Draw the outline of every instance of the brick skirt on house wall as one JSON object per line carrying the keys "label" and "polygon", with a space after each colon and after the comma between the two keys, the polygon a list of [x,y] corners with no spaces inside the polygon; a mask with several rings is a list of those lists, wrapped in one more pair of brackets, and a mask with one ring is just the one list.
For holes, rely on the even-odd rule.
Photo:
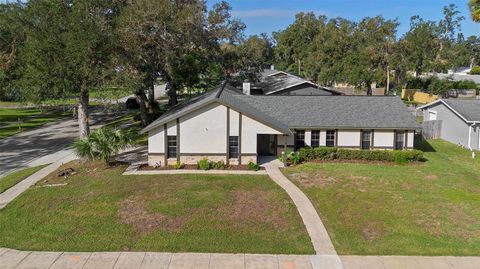
{"label": "brick skirt on house wall", "polygon": [[148,165],[151,166],[164,166],[164,156],[166,156],[162,153],[163,154],[155,154],[149,153],[148,156]]}
{"label": "brick skirt on house wall", "polygon": [[[225,154],[180,154],[180,162],[184,164],[197,164],[200,160],[204,159],[208,159],[210,161],[215,162],[222,161],[227,164],[227,158]],[[148,166],[165,166],[165,154],[154,154],[150,153],[148,156]],[[257,158],[256,154],[242,154],[241,159],[241,164],[247,164],[251,162],[257,163]],[[240,160],[236,159],[229,159],[228,162],[231,165],[238,165]],[[172,165],[176,163],[176,158],[170,158],[166,161],[168,165]]]}

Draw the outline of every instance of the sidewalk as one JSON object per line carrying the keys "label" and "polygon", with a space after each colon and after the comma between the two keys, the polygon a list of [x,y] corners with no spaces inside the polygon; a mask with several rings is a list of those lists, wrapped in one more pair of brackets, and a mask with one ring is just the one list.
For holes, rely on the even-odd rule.
{"label": "sidewalk", "polygon": [[[279,255],[257,254],[220,254],[198,253],[167,253],[145,252],[96,252],[92,253],[80,252],[76,253],[70,252],[41,252],[19,251],[0,247],[0,269],[24,269],[28,268],[43,269],[87,269],[91,268],[98,269],[148,269],[152,268],[159,269],[332,269],[331,256],[313,255]],[[346,269],[478,269],[480,264],[480,257],[433,257],[411,256],[339,256]]]}
{"label": "sidewalk", "polygon": [[[28,188],[32,186],[45,177],[59,168],[63,164],[73,160],[77,158],[71,149],[70,150],[62,151],[55,154],[50,155],[51,157],[46,158],[42,160],[37,160],[37,165],[44,164],[45,161],[54,161],[54,162],[38,171],[0,194],[0,209],[2,209],[6,206],[17,197],[27,190]],[[1,269],[1,262],[0,267]]]}

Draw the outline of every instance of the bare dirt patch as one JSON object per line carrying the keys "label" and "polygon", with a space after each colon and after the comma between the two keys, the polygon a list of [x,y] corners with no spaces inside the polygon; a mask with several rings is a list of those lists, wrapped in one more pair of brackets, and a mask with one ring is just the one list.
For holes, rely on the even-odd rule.
{"label": "bare dirt patch", "polygon": [[[449,204],[447,205],[443,205],[442,208],[432,212],[428,215],[422,214],[417,219],[416,223],[424,227],[430,235],[439,236],[447,234],[453,235],[456,237],[467,239],[480,237],[480,230],[476,228],[479,222],[476,218],[466,213],[464,208],[461,205]],[[443,215],[439,212],[447,212],[447,215]]]}
{"label": "bare dirt patch", "polygon": [[289,223],[288,220],[283,217],[285,210],[282,204],[272,203],[271,200],[273,193],[271,192],[255,189],[257,190],[236,190],[232,192],[233,202],[222,206],[218,209],[221,213],[229,217],[234,224],[232,225],[239,225],[246,220],[253,222],[267,223],[271,223],[277,228],[283,228],[287,227]]}
{"label": "bare dirt patch", "polygon": [[429,215],[421,214],[421,216],[417,219],[416,223],[420,225],[425,228],[428,233],[434,236],[440,236],[442,232],[442,223],[441,223],[439,215],[434,211]]}
{"label": "bare dirt patch", "polygon": [[369,222],[364,223],[362,231],[362,236],[365,240],[370,241],[372,241],[380,237],[384,234],[384,231],[379,223],[375,222],[367,221]]}
{"label": "bare dirt patch", "polygon": [[306,187],[327,187],[334,184],[338,183],[338,181],[336,178],[319,174],[312,175],[304,173],[299,173],[301,174],[293,174],[291,175],[293,179],[298,180],[299,183]]}
{"label": "bare dirt patch", "polygon": [[466,239],[473,238],[480,238],[480,229],[475,228],[478,224],[478,220],[472,216],[466,213],[464,207],[457,205],[452,205],[449,214],[450,219],[456,220],[456,225],[451,232],[456,236],[462,238]]}
{"label": "bare dirt patch", "polygon": [[355,180],[361,180],[363,181],[371,179],[369,177],[361,176],[350,175],[348,178],[348,179]]}
{"label": "bare dirt patch", "polygon": [[438,176],[434,175],[429,175],[425,177],[425,179],[430,180],[437,180],[438,178]]}
{"label": "bare dirt patch", "polygon": [[146,203],[134,198],[130,198],[121,202],[118,214],[121,222],[130,226],[139,234],[149,234],[159,229],[170,232],[180,232],[188,218],[184,216],[166,216],[160,213],[147,212]]}
{"label": "bare dirt patch", "polygon": [[[36,184],[38,186],[56,184],[63,184],[67,182],[71,179],[75,177],[83,177],[87,176],[92,177],[102,177],[103,173],[107,170],[114,169],[120,166],[125,165],[125,163],[118,162],[109,164],[107,164],[102,161],[73,160],[67,163],[63,164],[54,172],[50,174],[42,180]],[[65,170],[68,169],[73,169],[74,173],[67,176],[58,176],[59,171]]]}
{"label": "bare dirt patch", "polygon": [[417,188],[417,185],[415,183],[409,182],[405,182],[401,184],[401,188],[405,190],[411,190]]}

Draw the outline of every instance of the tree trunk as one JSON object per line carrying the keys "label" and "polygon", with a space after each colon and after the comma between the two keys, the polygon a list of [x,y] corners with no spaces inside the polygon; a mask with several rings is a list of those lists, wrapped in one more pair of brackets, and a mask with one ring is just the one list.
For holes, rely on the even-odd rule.
{"label": "tree trunk", "polygon": [[470,68],[471,70],[474,66],[475,62],[475,57],[472,57],[470,61]]}
{"label": "tree trunk", "polygon": [[155,86],[153,80],[149,82],[148,86],[149,92],[148,101],[148,105],[152,113],[157,114],[155,113],[159,112],[159,107],[157,102],[155,99],[155,93],[154,95]]}
{"label": "tree trunk", "polygon": [[135,94],[137,102],[139,105],[140,115],[143,127],[149,124],[149,118],[147,106],[146,107],[147,98],[144,91],[142,89],[138,89]]}
{"label": "tree trunk", "polygon": [[169,105],[172,106],[176,105],[178,102],[177,97],[177,93],[175,85],[171,82],[167,82],[166,85],[167,92],[169,97]]}
{"label": "tree trunk", "polygon": [[372,90],[371,83],[367,83],[367,96],[371,96],[372,94]]}
{"label": "tree trunk", "polygon": [[78,108],[78,116],[79,132],[79,136],[80,138],[84,138],[89,135],[90,131],[89,124],[89,113],[88,109],[89,103],[89,94],[88,90],[81,90],[80,98]]}

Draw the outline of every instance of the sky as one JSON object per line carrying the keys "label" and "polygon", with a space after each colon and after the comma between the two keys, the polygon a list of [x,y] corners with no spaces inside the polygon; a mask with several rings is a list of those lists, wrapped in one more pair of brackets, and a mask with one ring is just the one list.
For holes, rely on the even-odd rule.
{"label": "sky", "polygon": [[[388,19],[398,19],[400,25],[398,29],[398,34],[401,35],[408,31],[410,18],[414,15],[419,15],[426,20],[432,20],[437,21],[443,18],[443,7],[453,3],[458,7],[465,19],[462,24],[462,31],[466,37],[472,35],[480,35],[480,23],[473,23],[470,17],[467,4],[468,0],[226,0],[232,7],[232,12],[234,16],[242,20],[247,26],[246,35],[265,33],[270,34],[274,31],[278,31],[284,29],[294,21],[295,14],[299,12],[313,12],[317,15],[325,15],[329,17],[343,17],[348,19],[357,21],[364,17],[368,16],[372,17],[377,15],[381,15]],[[209,7],[221,0],[206,0]]]}

